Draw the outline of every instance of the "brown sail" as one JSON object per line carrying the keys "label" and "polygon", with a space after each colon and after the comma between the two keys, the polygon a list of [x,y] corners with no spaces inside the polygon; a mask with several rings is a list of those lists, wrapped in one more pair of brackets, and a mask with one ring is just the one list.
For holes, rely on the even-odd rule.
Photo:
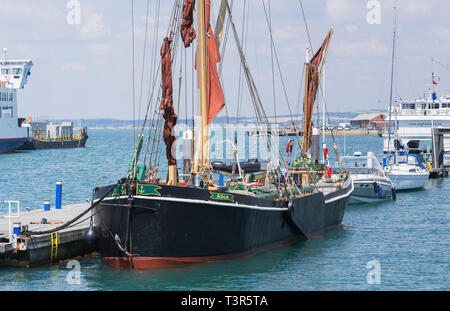
{"label": "brown sail", "polygon": [[168,161],[168,165],[176,165],[176,160],[173,156],[171,150],[172,150],[172,146],[175,141],[175,136],[172,135],[172,130],[177,122],[177,116],[174,112],[173,100],[172,95],[173,91],[172,84],[171,55],[171,51],[170,46],[172,41],[172,37],[168,38],[166,37],[163,43],[160,51],[161,59],[162,88],[162,99],[160,104],[159,109],[164,111],[163,117],[165,121],[163,132],[163,139],[166,145],[166,156]]}
{"label": "brown sail", "polygon": [[332,28],[328,33],[323,43],[319,49],[312,58],[309,63],[306,63],[305,70],[306,74],[305,81],[305,95],[303,103],[304,120],[303,131],[304,131],[303,135],[302,146],[301,150],[303,155],[307,153],[310,147],[311,142],[312,130],[312,119],[314,104],[316,97],[318,88],[323,64],[322,60],[325,52],[328,47],[329,42],[332,34]]}
{"label": "brown sail", "polygon": [[193,11],[195,3],[195,1],[193,0],[185,0],[183,7],[182,20],[181,26],[180,29],[182,39],[186,48],[189,47],[192,42],[196,37],[196,33],[193,27],[192,28],[193,20]]}

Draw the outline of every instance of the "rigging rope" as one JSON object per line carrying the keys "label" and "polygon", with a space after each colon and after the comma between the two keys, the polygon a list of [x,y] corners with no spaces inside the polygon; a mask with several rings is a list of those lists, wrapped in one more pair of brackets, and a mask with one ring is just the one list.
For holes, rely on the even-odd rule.
{"label": "rigging rope", "polygon": [[[276,47],[273,38],[272,33],[272,29],[271,24],[269,20],[264,0],[262,0],[262,2],[265,14],[266,20],[269,30],[271,44],[271,48],[272,48],[274,53],[276,62],[280,77],[283,90],[288,108],[292,125],[295,131],[296,131],[296,124],[295,124],[291,108],[284,81],[283,75],[282,73],[280,64]],[[298,135],[296,135],[297,142],[300,146],[300,143]]]}
{"label": "rigging rope", "polygon": [[146,18],[145,25],[144,43],[144,47],[142,61],[141,78],[140,93],[139,97],[138,116],[138,121],[140,118],[141,111],[142,95],[144,83],[145,62],[146,58],[147,37],[148,27],[149,16],[149,12],[150,0],[147,0]]}
{"label": "rigging rope", "polygon": [[[134,0],[132,0],[131,3],[131,22],[132,42],[132,88],[133,96],[132,94],[133,110],[133,132],[134,146],[136,146],[136,136],[135,105],[135,56],[134,29]],[[136,159],[134,165],[134,169],[135,171],[136,163]]]}

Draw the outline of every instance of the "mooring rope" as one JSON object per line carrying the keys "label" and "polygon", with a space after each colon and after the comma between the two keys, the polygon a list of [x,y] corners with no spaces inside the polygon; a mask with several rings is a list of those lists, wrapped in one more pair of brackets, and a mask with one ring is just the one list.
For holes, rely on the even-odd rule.
{"label": "mooring rope", "polygon": [[27,236],[38,235],[50,234],[64,229],[67,228],[78,220],[85,215],[106,198],[117,185],[124,182],[125,178],[123,178],[120,180],[109,189],[97,202],[93,203],[90,207],[80,214],[71,220],[60,226],[56,228],[50,230],[42,231],[25,231],[20,234],[22,234]]}

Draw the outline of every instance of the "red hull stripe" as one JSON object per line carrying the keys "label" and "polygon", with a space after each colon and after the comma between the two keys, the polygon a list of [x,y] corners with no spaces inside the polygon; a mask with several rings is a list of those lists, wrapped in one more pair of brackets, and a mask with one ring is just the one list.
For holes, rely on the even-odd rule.
{"label": "red hull stripe", "polygon": [[294,237],[284,241],[276,243],[263,247],[258,248],[247,252],[215,256],[187,257],[110,257],[106,257],[102,258],[102,261],[117,268],[131,269],[148,269],[169,268],[189,264],[200,263],[219,262],[248,257],[257,253],[274,248],[282,247],[295,241],[299,237]]}

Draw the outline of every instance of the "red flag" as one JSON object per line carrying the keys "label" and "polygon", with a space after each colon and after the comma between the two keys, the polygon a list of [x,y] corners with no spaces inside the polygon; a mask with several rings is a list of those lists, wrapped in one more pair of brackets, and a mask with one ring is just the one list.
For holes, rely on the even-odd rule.
{"label": "red flag", "polygon": [[221,111],[225,104],[225,101],[223,91],[220,82],[217,69],[217,64],[221,59],[212,28],[210,24],[210,7],[211,5],[210,0],[206,0],[205,15],[205,21],[207,32],[206,44],[207,46],[207,96],[208,118],[208,124],[212,123],[217,114]]}
{"label": "red flag", "polygon": [[432,81],[434,85],[438,85],[438,83],[433,80],[434,81]]}

